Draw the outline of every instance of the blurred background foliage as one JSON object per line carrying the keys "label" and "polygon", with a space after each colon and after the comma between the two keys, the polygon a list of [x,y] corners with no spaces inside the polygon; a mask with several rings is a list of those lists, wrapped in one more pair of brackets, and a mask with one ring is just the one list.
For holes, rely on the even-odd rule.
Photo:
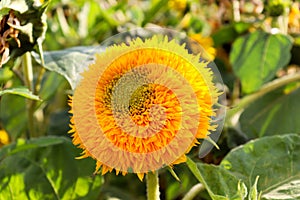
{"label": "blurred background foliage", "polygon": [[[268,1],[248,0],[209,0],[205,1],[189,0],[155,0],[145,1],[123,0],[119,1],[111,0],[30,0],[1,0],[0,5],[1,24],[0,31],[1,63],[0,78],[0,199],[145,199],[145,186],[132,173],[124,177],[111,174],[103,175],[93,175],[94,161],[90,159],[74,160],[81,152],[73,146],[67,133],[69,129],[69,116],[68,95],[72,93],[74,77],[81,69],[80,65],[93,54],[93,48],[113,35],[139,27],[164,27],[182,32],[201,44],[206,52],[203,56],[208,60],[214,61],[221,73],[225,86],[228,110],[224,128],[218,143],[220,150],[215,149],[202,159],[198,159],[198,147],[189,155],[197,164],[191,162],[173,167],[180,180],[179,182],[165,169],[160,170],[160,183],[161,199],[181,199],[195,185],[200,182],[205,186],[206,190],[201,190],[195,199],[242,199],[246,198],[257,199],[261,190],[263,199],[280,199],[281,195],[286,199],[300,199],[300,173],[299,155],[300,143],[300,120],[299,116],[300,80],[300,2],[289,0],[272,0]],[[261,176],[256,183],[257,176]]]}

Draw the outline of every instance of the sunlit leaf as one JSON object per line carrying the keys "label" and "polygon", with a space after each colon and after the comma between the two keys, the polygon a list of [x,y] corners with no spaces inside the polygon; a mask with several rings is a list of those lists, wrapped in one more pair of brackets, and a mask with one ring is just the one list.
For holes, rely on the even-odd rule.
{"label": "sunlit leaf", "polygon": [[[300,136],[295,134],[288,134],[290,135],[278,136],[273,136],[256,139],[234,149],[224,158],[219,166],[211,165],[200,163],[196,164],[190,159],[188,159],[187,163],[190,169],[198,180],[200,182],[205,186],[212,199],[244,199],[246,193],[249,191],[247,195],[249,199],[259,199],[260,191],[263,199],[280,199],[280,196],[277,198],[273,195],[278,194],[285,197],[284,199],[296,199],[300,197],[300,191],[297,187],[300,181]],[[245,184],[246,188],[242,185]]]}
{"label": "sunlit leaf", "polygon": [[[95,47],[87,46],[86,47],[80,46],[58,51],[54,51],[44,52],[45,68],[51,71],[53,71],[58,73],[65,77],[70,84],[73,90],[80,79],[80,74],[83,70],[87,68],[90,63],[93,62],[94,57],[94,53],[103,51],[103,49],[99,47]],[[42,64],[40,58],[38,54],[33,52],[33,55],[37,62]]]}
{"label": "sunlit leaf", "polygon": [[257,90],[265,83],[271,80],[275,75],[277,71],[286,65],[290,61],[291,55],[290,51],[292,46],[292,41],[288,36],[280,34],[273,35],[262,31],[256,31],[236,39],[232,47],[230,54],[230,61],[233,67],[234,72],[240,79],[242,84],[242,88],[243,92],[248,93],[253,92]]}
{"label": "sunlit leaf", "polygon": [[91,159],[76,160],[75,157],[79,155],[79,150],[73,145],[69,139],[62,137],[46,137],[30,140],[16,143],[6,146],[0,151],[0,200],[20,199],[24,200],[29,199],[85,199],[90,200],[97,199],[100,192],[101,180],[101,176],[93,176],[95,162]]}
{"label": "sunlit leaf", "polygon": [[29,99],[36,100],[40,100],[40,98],[36,95],[32,94],[32,92],[27,88],[23,87],[21,88],[15,88],[7,89],[0,91],[0,96],[7,94],[12,94],[21,96],[25,97]]}
{"label": "sunlit leaf", "polygon": [[249,188],[255,185],[256,177],[259,176],[257,187],[257,192],[262,192],[262,197],[276,191],[278,192],[280,187],[286,189],[281,191],[285,196],[289,196],[289,199],[295,199],[300,196],[300,190],[294,189],[289,191],[287,188],[291,189],[293,185],[292,183],[296,183],[300,181],[300,135],[290,134],[289,135],[264,137],[252,141],[235,149],[228,154],[221,163],[221,168],[227,170],[237,178],[242,180],[247,186]]}
{"label": "sunlit leaf", "polygon": [[300,199],[300,181],[299,179],[297,180],[293,180],[276,187],[262,196],[264,198],[262,199],[275,200],[285,200]]}
{"label": "sunlit leaf", "polygon": [[199,163],[197,164],[193,162],[189,157],[187,163],[190,169],[195,176],[198,180],[200,182],[204,185],[209,194],[212,199],[217,200],[222,199],[227,200],[240,199],[240,196],[238,190],[239,179],[237,178],[225,169],[220,168],[217,166]]}

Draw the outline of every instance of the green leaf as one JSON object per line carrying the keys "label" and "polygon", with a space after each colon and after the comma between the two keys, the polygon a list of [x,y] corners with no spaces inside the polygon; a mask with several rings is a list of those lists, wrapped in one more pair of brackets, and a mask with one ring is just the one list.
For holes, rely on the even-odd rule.
{"label": "green leaf", "polygon": [[216,47],[220,46],[224,44],[233,42],[239,35],[245,32],[250,28],[251,24],[243,22],[237,22],[228,25],[224,25],[218,30],[214,33],[212,35],[213,41],[214,39],[214,44]]}
{"label": "green leaf", "polygon": [[[300,183],[300,136],[295,134],[288,134],[290,135],[265,137],[254,140],[246,144],[233,149],[222,161],[220,166],[211,165],[200,163],[196,164],[188,157],[187,164],[194,176],[204,185],[212,199],[244,199],[247,197],[252,200],[260,199],[260,195],[264,199],[280,199],[280,197],[286,197],[282,199],[300,199],[300,193],[299,187]],[[275,194],[280,194],[279,198],[274,198]]]}
{"label": "green leaf", "polygon": [[[95,162],[91,159],[76,160],[74,157],[78,156],[80,150],[75,147],[69,140],[63,137],[44,137],[11,144],[5,147],[0,150],[0,191],[0,200],[21,199],[67,199],[98,199],[102,182],[101,176],[93,176]],[[28,145],[31,148],[23,148]],[[8,152],[16,152],[12,154]]]}
{"label": "green leaf", "polygon": [[11,70],[7,67],[3,67],[5,68],[0,68],[0,84],[3,83],[4,83],[12,78],[14,74],[12,70]]}
{"label": "green leaf", "polygon": [[143,21],[144,21],[144,17],[145,18],[143,10],[137,5],[134,5],[134,7],[133,5],[129,11],[132,17],[131,17],[134,23],[138,25],[139,26],[141,26]]}
{"label": "green leaf", "polygon": [[238,34],[246,32],[251,26],[251,23],[247,23],[240,21],[241,22],[237,22],[233,24],[234,27],[237,33],[240,33]]}
{"label": "green leaf", "polygon": [[243,36],[236,39],[232,47],[230,54],[230,61],[233,67],[234,72],[240,79],[242,84],[242,88],[243,92],[248,93],[253,92],[257,90],[265,83],[271,80],[275,75],[278,70],[287,65],[290,60],[291,56],[290,52],[292,45],[292,41],[288,36],[279,34],[274,35],[261,31],[256,31],[254,32]]}
{"label": "green leaf", "polygon": [[40,100],[40,98],[36,95],[32,94],[32,92],[28,90],[30,89],[23,87],[25,88],[21,87],[23,88],[15,88],[7,89],[0,91],[0,96],[4,95],[5,94],[12,94],[21,96],[25,97],[29,99],[36,100]]}
{"label": "green leaf", "polygon": [[281,199],[289,200],[300,199],[300,180],[295,180],[286,183],[274,189],[263,195],[263,199],[274,200],[283,200]]}
{"label": "green leaf", "polygon": [[55,137],[42,137],[44,138],[34,139],[30,140],[30,142],[27,142],[23,139],[18,139],[16,143],[14,145],[10,146],[5,146],[0,152],[0,159],[7,156],[18,153],[18,152],[25,151],[25,150],[49,146],[63,143],[63,141],[61,138]]}
{"label": "green leaf", "polygon": [[249,139],[271,135],[280,135],[293,132],[300,132],[300,118],[298,117],[300,112],[299,102],[300,96],[300,90],[299,86],[295,85],[295,88],[290,88],[291,86],[281,88],[265,95],[261,98],[257,100],[246,108],[240,117],[240,126],[242,131],[246,134]]}
{"label": "green leaf", "polygon": [[167,5],[168,1],[166,0],[160,0],[158,1],[150,1],[151,3],[150,9],[147,11],[145,13],[144,19],[142,23],[142,26],[144,26],[148,23],[154,18],[158,15],[155,15],[160,12],[162,12],[162,9],[167,7],[164,7]]}
{"label": "green leaf", "polygon": [[60,88],[64,88],[64,84],[65,86],[67,83],[64,77],[54,72],[49,72],[47,71],[44,75],[42,81],[41,88],[39,92],[39,96],[45,101],[49,100],[55,96]]}
{"label": "green leaf", "polygon": [[27,120],[25,99],[24,97],[8,94],[1,97],[0,106],[0,116],[2,124],[5,129],[9,134],[11,138],[12,142],[13,141],[22,135],[27,125]]}
{"label": "green leaf", "polygon": [[[262,199],[266,196],[279,192],[283,193],[287,198],[284,199],[295,199],[300,197],[300,190],[293,188],[294,184],[300,182],[300,136],[295,134],[288,134],[290,135],[265,137],[254,140],[231,151],[221,162],[220,168],[227,170],[237,178],[242,180],[246,184],[247,188],[257,185],[257,191],[262,191]],[[259,176],[259,179],[257,183],[257,176]],[[280,188],[284,188],[286,190],[280,190]],[[249,193],[256,192],[253,190]]]}
{"label": "green leaf", "polygon": [[[93,62],[95,52],[103,51],[103,48],[87,46],[86,47],[80,46],[79,47],[75,47],[63,50],[58,51],[54,51],[44,52],[45,68],[51,71],[55,71],[65,77],[70,84],[73,90],[76,86],[76,85],[80,79],[80,74],[83,70],[87,68],[90,63]],[[32,54],[38,63],[42,64],[40,58],[38,54],[33,52]]]}
{"label": "green leaf", "polygon": [[212,35],[213,40],[216,47],[220,46],[225,43],[228,43],[234,41],[234,39],[238,37],[238,34],[234,26],[235,25],[227,25],[223,26],[217,31],[213,34]]}
{"label": "green leaf", "polygon": [[198,180],[200,182],[204,185],[209,194],[211,198],[216,200],[227,199],[227,200],[240,199],[240,191],[238,191],[238,184],[240,184],[238,179],[233,175],[225,169],[220,168],[217,166],[199,163],[195,163],[189,158],[188,157],[187,164],[188,166],[191,171]]}

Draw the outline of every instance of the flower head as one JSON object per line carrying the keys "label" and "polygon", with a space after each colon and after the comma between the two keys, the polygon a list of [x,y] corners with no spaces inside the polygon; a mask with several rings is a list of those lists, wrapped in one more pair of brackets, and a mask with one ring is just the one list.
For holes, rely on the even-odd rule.
{"label": "flower head", "polygon": [[[213,46],[214,43],[212,38],[210,37],[204,37],[200,34],[194,34],[190,35],[191,38],[200,44],[200,51],[202,52],[202,57],[205,59],[210,61],[215,59],[216,54],[216,50]],[[199,46],[199,45],[197,46],[198,48]]]}
{"label": "flower head", "polygon": [[89,66],[88,70],[82,73],[82,80],[75,90],[74,95],[69,102],[72,107],[71,129],[70,131],[73,135],[73,143],[83,149],[83,157],[92,157],[97,161],[96,172],[100,171],[104,174],[115,169],[117,174],[121,172],[124,176],[128,172],[137,173],[141,180],[148,171],[154,171],[164,166],[168,166],[184,162],[186,159],[185,154],[198,142],[197,138],[206,138],[210,130],[214,130],[215,126],[211,124],[211,117],[216,116],[213,106],[217,101],[219,93],[212,81],[212,71],[203,63],[199,62],[200,57],[188,53],[184,46],[180,46],[173,40],[169,41],[167,37],[161,38],[155,36],[145,40],[138,38],[127,44],[117,45],[107,48],[105,52],[97,55],[94,63]]}

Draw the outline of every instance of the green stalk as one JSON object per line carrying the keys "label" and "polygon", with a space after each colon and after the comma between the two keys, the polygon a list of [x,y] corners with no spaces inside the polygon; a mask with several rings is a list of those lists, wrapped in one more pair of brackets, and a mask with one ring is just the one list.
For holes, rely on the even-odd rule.
{"label": "green stalk", "polygon": [[34,88],[33,89],[34,94],[38,94],[39,89],[40,91],[41,83],[44,73],[46,72],[45,66],[44,68],[45,64],[44,57],[42,46],[42,40],[40,40],[40,37],[37,41],[38,45],[37,44],[38,48],[38,51],[40,56],[41,62],[41,66],[39,68],[38,76],[37,76]]}
{"label": "green stalk", "polygon": [[160,195],[159,189],[159,185],[158,172],[156,171],[154,172],[153,173],[151,172],[147,173],[146,181],[147,187],[147,200],[160,200],[159,194]]}
{"label": "green stalk", "polygon": [[[31,92],[32,91],[34,90],[33,83],[33,76],[32,61],[30,52],[26,52],[23,56],[22,67],[23,65],[24,80],[25,84]],[[26,136],[28,140],[29,139],[31,134],[35,135],[34,134],[34,103],[32,100],[28,99],[26,101],[27,114],[28,122],[28,131],[26,132]]]}
{"label": "green stalk", "polygon": [[196,198],[197,194],[206,189],[205,188],[201,183],[197,183],[199,184],[194,185],[183,198],[182,200],[193,200],[195,196]]}
{"label": "green stalk", "polygon": [[248,105],[264,95],[281,87],[288,84],[293,82],[300,81],[300,73],[297,73],[289,75],[279,78],[271,82],[264,85],[260,90],[255,93],[249,95],[245,97],[235,105],[233,105],[233,108],[228,111],[226,117],[226,123],[229,123],[227,124],[232,125],[232,120],[236,114],[237,114],[243,111]]}

